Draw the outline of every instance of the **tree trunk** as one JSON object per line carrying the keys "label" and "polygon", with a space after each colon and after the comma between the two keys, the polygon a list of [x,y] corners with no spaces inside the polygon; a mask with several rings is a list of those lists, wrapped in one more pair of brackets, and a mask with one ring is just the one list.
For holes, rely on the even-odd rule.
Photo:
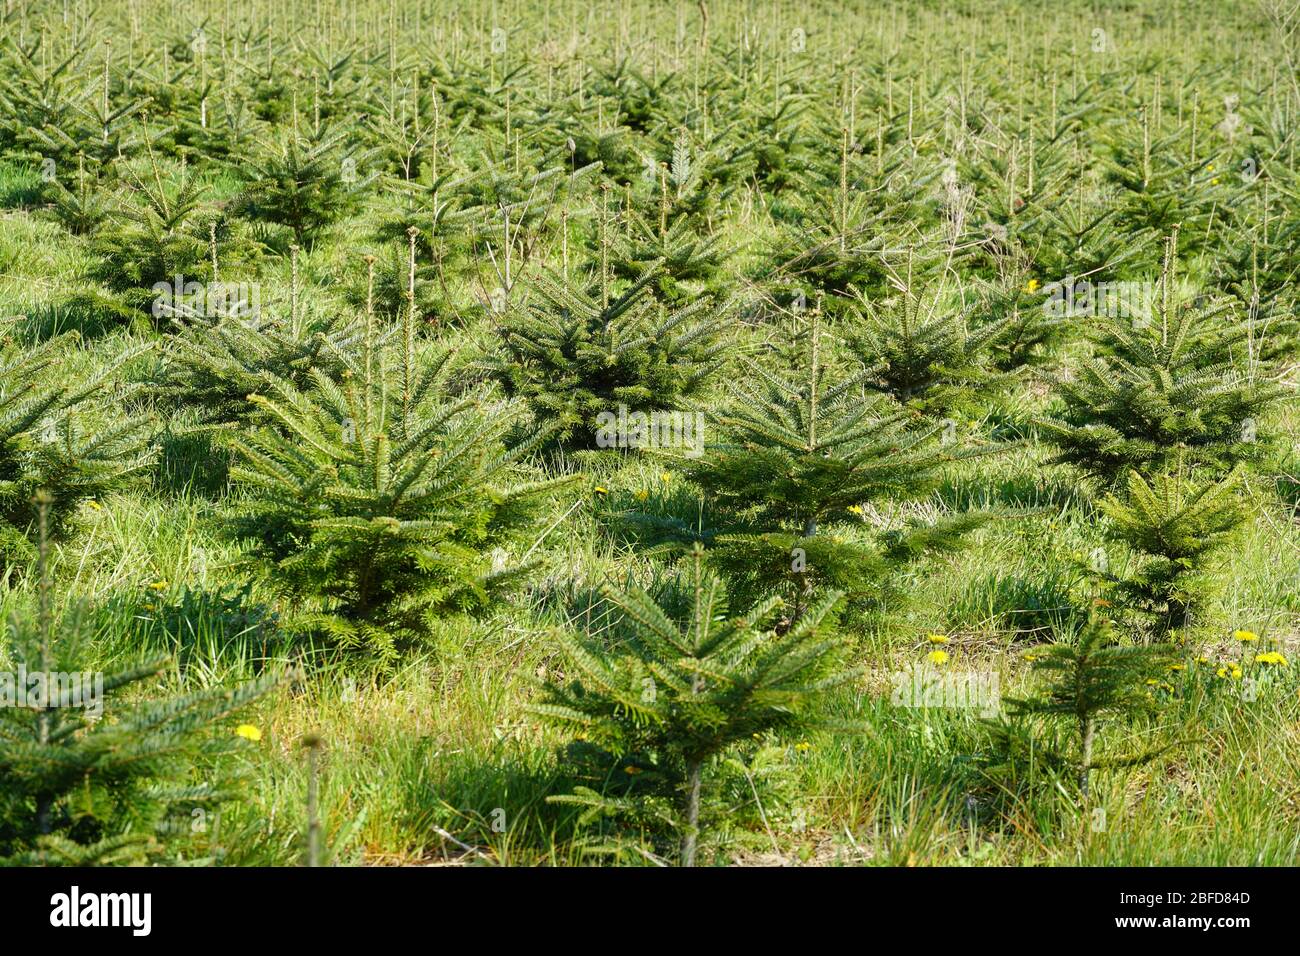
{"label": "tree trunk", "polygon": [[1082,761],[1080,773],[1080,785],[1084,798],[1089,797],[1089,778],[1095,726],[1094,718],[1086,717],[1081,719],[1082,747]]}
{"label": "tree trunk", "polygon": [[697,845],[702,775],[702,760],[694,760],[688,763],[687,776],[687,827],[682,841],[681,854],[681,866],[686,867],[694,867]]}

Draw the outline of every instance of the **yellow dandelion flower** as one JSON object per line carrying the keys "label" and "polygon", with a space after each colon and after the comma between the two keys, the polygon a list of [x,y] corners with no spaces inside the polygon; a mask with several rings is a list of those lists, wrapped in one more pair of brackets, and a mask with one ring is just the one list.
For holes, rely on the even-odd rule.
{"label": "yellow dandelion flower", "polygon": [[1216,671],[1216,675],[1220,678],[1225,678],[1229,675],[1226,667],[1219,667]]}
{"label": "yellow dandelion flower", "polygon": [[605,496],[609,494],[608,489],[602,486],[597,486],[595,489],[595,493],[599,496]]}
{"label": "yellow dandelion flower", "polygon": [[805,742],[800,742],[796,744],[794,749],[799,752],[808,752],[811,748],[809,743]]}
{"label": "yellow dandelion flower", "polygon": [[1186,669],[1186,665],[1182,664],[1174,664],[1169,666],[1169,670],[1176,672],[1183,671]]}
{"label": "yellow dandelion flower", "polygon": [[160,580],[151,583],[147,586],[151,589],[157,591],[162,591],[168,588],[168,582],[165,580]]}
{"label": "yellow dandelion flower", "polygon": [[1280,653],[1275,651],[1268,652],[1256,655],[1255,661],[1264,664],[1276,666],[1286,666],[1288,662],[1284,656]]}
{"label": "yellow dandelion flower", "polygon": [[671,474],[667,472],[663,472],[661,475],[661,481],[665,483],[669,483],[672,478]]}
{"label": "yellow dandelion flower", "polygon": [[1146,679],[1146,684],[1150,686],[1159,686],[1160,682],[1154,678]]}
{"label": "yellow dandelion flower", "polygon": [[647,500],[649,496],[648,492],[644,490],[639,490],[641,491],[636,492],[634,496],[637,500],[643,502]]}
{"label": "yellow dandelion flower", "polygon": [[944,635],[932,633],[928,635],[926,639],[929,643],[936,644],[946,644],[950,642],[950,638]]}
{"label": "yellow dandelion flower", "polygon": [[240,724],[235,729],[235,734],[244,739],[254,742],[260,741],[262,736],[260,729],[253,725],[249,724]]}
{"label": "yellow dandelion flower", "polygon": [[93,500],[87,500],[86,502],[87,506],[97,511],[102,510],[102,506],[97,502]]}
{"label": "yellow dandelion flower", "polygon": [[927,660],[933,664],[940,665],[947,663],[950,658],[949,654],[945,651],[941,650],[935,650],[927,653]]}
{"label": "yellow dandelion flower", "polygon": [[1220,181],[1218,177],[1215,177],[1210,180],[1211,185],[1218,185]]}
{"label": "yellow dandelion flower", "polygon": [[1233,635],[1238,641],[1245,642],[1253,642],[1258,640],[1258,636],[1255,632],[1247,630],[1236,630]]}
{"label": "yellow dandelion flower", "polygon": [[1034,293],[1039,287],[1039,281],[1035,278],[1029,279],[1024,288],[1024,291],[1028,293]]}
{"label": "yellow dandelion flower", "polygon": [[1214,172],[1216,168],[1214,163],[1210,163],[1207,167],[1207,171]]}
{"label": "yellow dandelion flower", "polygon": [[855,505],[848,506],[847,510],[851,513],[857,515],[861,515],[865,512],[861,505]]}
{"label": "yellow dandelion flower", "polygon": [[1206,664],[1210,663],[1208,657],[1202,656],[1198,656],[1195,663]]}

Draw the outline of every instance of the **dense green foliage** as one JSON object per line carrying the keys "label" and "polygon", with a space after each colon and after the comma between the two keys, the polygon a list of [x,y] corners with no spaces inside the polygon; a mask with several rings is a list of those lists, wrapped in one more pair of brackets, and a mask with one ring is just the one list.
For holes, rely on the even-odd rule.
{"label": "dense green foliage", "polygon": [[1027,748],[1024,723],[1066,721],[1072,732],[1072,747],[1052,751],[1050,743],[1039,759],[1072,767],[1083,795],[1088,796],[1092,771],[1113,766],[1129,766],[1153,759],[1162,751],[1154,748],[1135,755],[1099,757],[1093,752],[1102,718],[1122,718],[1156,709],[1157,702],[1151,686],[1159,685],[1178,656],[1171,645],[1121,643],[1107,618],[1092,614],[1073,637],[1032,653],[1032,668],[1048,679],[1032,696],[1008,699],[1010,723],[998,728],[1006,735],[1007,759],[1022,758]]}
{"label": "dense green foliage", "polygon": [[599,634],[567,638],[564,644],[578,674],[569,684],[549,686],[537,713],[568,728],[579,737],[566,759],[584,767],[593,784],[605,789],[610,780],[616,781],[613,794],[584,787],[565,799],[586,807],[585,818],[630,816],[650,828],[667,826],[682,833],[681,862],[694,865],[704,776],[711,762],[733,745],[771,732],[805,728],[824,694],[852,676],[837,664],[843,648],[831,634],[829,615],[841,596],[833,592],[803,614],[796,625],[779,634],[773,627],[780,600],[774,597],[740,615],[730,615],[724,585],[704,569],[701,550],[696,549],[688,573],[663,585],[655,596],[641,589],[625,592],[605,588]]}
{"label": "dense green foliage", "polygon": [[[1300,858],[1299,772],[1300,493],[1295,396],[1300,17],[1283,3],[1059,4],[1048,15],[1016,0],[955,4],[506,2],[15,0],[0,13],[0,614],[19,623],[0,639],[4,662],[67,642],[69,666],[132,677],[142,661],[175,660],[113,689],[107,719],[90,727],[63,713],[76,772],[167,741],[141,771],[90,782],[91,812],[76,801],[72,776],[0,773],[4,857],[121,861],[582,863],[600,846],[610,862],[1294,865]],[[152,785],[210,787],[247,775],[200,839]],[[302,669],[293,693],[252,700],[236,725],[225,706],[289,664]],[[37,490],[49,490],[47,590],[33,572]],[[34,717],[9,712],[20,743]]]}
{"label": "dense green foliage", "polygon": [[[202,855],[208,816],[234,794],[235,780],[214,781],[196,773],[197,765],[211,766],[244,741],[211,733],[213,726],[267,693],[278,679],[270,675],[232,689],[217,687],[164,696],[153,695],[141,703],[120,705],[121,691],[160,674],[171,663],[164,657],[104,674],[88,666],[93,625],[85,607],[78,607],[61,620],[54,620],[49,604],[46,553],[41,554],[41,609],[35,618],[15,616],[8,625],[8,654],[14,670],[4,673],[0,719],[0,865],[93,865],[147,862],[163,851]],[[37,498],[42,532],[49,506],[48,494]]]}

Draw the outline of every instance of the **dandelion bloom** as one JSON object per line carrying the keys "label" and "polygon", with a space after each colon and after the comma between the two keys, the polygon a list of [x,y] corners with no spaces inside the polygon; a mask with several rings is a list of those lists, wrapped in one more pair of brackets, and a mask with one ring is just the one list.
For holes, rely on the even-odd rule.
{"label": "dandelion bloom", "polygon": [[946,651],[940,650],[933,650],[927,655],[927,659],[932,663],[939,665],[945,664],[949,659],[949,655]]}
{"label": "dandelion bloom", "polygon": [[1255,661],[1264,664],[1278,666],[1286,666],[1288,662],[1284,656],[1280,653],[1275,651],[1268,652],[1256,655]]}
{"label": "dandelion bloom", "polygon": [[261,740],[262,735],[260,729],[253,725],[249,724],[241,724],[235,728],[235,734],[240,737],[253,742],[257,742]]}
{"label": "dandelion bloom", "polygon": [[934,644],[945,644],[949,643],[950,639],[948,636],[933,633],[926,636],[927,642]]}
{"label": "dandelion bloom", "polygon": [[1242,642],[1253,642],[1258,640],[1258,636],[1255,632],[1247,630],[1236,630],[1233,636],[1238,640]]}

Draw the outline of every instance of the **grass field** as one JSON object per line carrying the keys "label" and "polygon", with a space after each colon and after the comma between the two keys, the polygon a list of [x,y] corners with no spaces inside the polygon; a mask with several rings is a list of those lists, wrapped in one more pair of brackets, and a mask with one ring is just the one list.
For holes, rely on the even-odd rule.
{"label": "grass field", "polygon": [[[256,865],[676,865],[682,836],[698,832],[701,865],[1294,865],[1300,861],[1300,423],[1295,396],[1300,14],[1286,3],[1128,2],[795,3],[288,2],[6,1],[0,14],[0,562],[0,611],[17,621],[38,620],[46,580],[54,638],[83,630],[78,670],[111,673],[163,655],[162,670],[121,690],[69,742],[112,729],[121,708],[278,676],[266,692],[169,740],[164,767],[120,737],[68,776],[48,750],[23,749],[46,712],[5,709],[0,741],[0,861],[57,862],[78,846],[115,839],[111,860]],[[695,822],[662,713],[615,694],[606,717],[642,749],[606,746],[604,784],[577,755],[587,740],[538,706],[579,672],[568,634],[621,654],[607,588],[651,591],[690,577],[694,542],[741,614],[771,592],[784,600],[763,640],[778,643],[833,589],[847,592],[826,624],[841,682],[772,704],[773,719],[708,751]],[[1096,769],[1081,768],[1077,696],[1053,714],[1015,716],[1013,701],[1045,694],[1044,649],[1076,647],[1086,620],[1110,619],[1115,648],[1162,651],[1158,678],[1112,673],[1114,704],[1086,723]],[[817,402],[823,372],[875,444],[851,465],[827,439],[773,453],[784,419],[737,437],[736,408],[783,374],[795,409]],[[673,410],[700,430],[650,447],[600,447],[594,413]],[[1137,501],[1130,473],[1215,503],[1123,538],[1114,508]],[[123,787],[136,770],[181,788],[162,811]],[[1190,352],[1146,375],[1128,335]],[[454,348],[427,412],[409,377],[433,368]],[[1137,298],[1142,322],[1098,308],[1102,286]],[[556,798],[582,785],[615,802],[600,816]],[[46,546],[29,500],[39,487],[54,495]],[[907,693],[915,674],[955,695],[924,702]],[[837,494],[865,467],[879,470],[856,499]],[[731,680],[697,668],[686,696]],[[1167,571],[1178,584],[1157,594],[1133,584]],[[1130,371],[1147,386],[1097,398]],[[1094,295],[1053,312],[1077,279]],[[599,315],[570,328],[580,291]],[[405,474],[424,496],[410,505],[393,489]],[[345,390],[373,384],[382,415]],[[230,778],[223,800],[185,796]],[[625,317],[600,310],[633,289]],[[233,284],[255,311],[222,298]]]}

